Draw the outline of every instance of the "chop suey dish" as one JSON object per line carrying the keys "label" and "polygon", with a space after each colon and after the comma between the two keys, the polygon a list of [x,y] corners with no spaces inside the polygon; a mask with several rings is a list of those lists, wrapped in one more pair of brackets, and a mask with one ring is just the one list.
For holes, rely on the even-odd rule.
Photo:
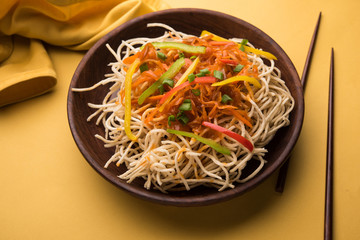
{"label": "chop suey dish", "polygon": [[[264,158],[266,151],[265,146],[273,137],[278,129],[289,124],[288,117],[294,106],[294,100],[281,77],[280,70],[274,66],[276,58],[270,53],[255,48],[248,40],[235,38],[226,39],[204,30],[200,36],[189,35],[175,30],[169,26],[158,23],[152,23],[147,27],[162,27],[165,31],[164,35],[154,38],[137,38],[123,41],[115,51],[107,44],[108,49],[117,60],[109,64],[113,71],[92,87],[71,89],[79,92],[92,90],[101,85],[110,84],[109,90],[101,103],[87,105],[96,110],[87,120],[97,117],[96,123],[104,126],[104,134],[94,136],[103,141],[106,147],[114,147],[114,153],[104,166],[125,164],[127,170],[118,177],[130,183],[137,178],[145,179],[144,188],[155,188],[163,192],[178,190],[187,190],[202,185],[214,187],[221,191],[253,178],[267,162]],[[244,177],[243,170],[250,161],[258,161],[256,169]],[[264,58],[268,59],[268,64],[263,63]]]}

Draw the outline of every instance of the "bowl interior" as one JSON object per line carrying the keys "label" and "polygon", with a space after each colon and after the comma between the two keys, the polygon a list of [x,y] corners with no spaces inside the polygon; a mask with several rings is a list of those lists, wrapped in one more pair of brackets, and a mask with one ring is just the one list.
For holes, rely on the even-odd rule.
{"label": "bowl interior", "polygon": [[[120,26],[106,35],[89,50],[80,63],[72,79],[68,95],[68,120],[75,141],[83,155],[90,165],[107,180],[119,187],[138,197],[160,203],[181,206],[207,205],[213,203],[226,200],[239,195],[253,188],[273,173],[286,160],[295,144],[299,135],[303,120],[304,106],[302,89],[297,72],[290,59],[277,43],[262,31],[243,20],[218,12],[199,9],[172,9],[143,15]],[[107,169],[103,168],[107,160],[112,156],[114,149],[110,148],[104,148],[102,141],[95,139],[94,134],[103,135],[103,126],[95,126],[95,119],[87,123],[86,118],[94,111],[88,107],[86,103],[101,103],[110,86],[103,86],[92,91],[81,93],[72,92],[71,88],[75,87],[79,88],[91,86],[104,78],[104,74],[112,72],[108,64],[116,60],[104,45],[108,43],[114,50],[124,40],[137,37],[155,37],[163,34],[165,29],[157,28],[147,28],[146,24],[153,22],[159,22],[167,24],[179,31],[199,36],[204,29],[226,38],[236,37],[248,39],[256,47],[272,53],[278,58],[276,65],[281,71],[281,75],[295,100],[295,107],[290,116],[291,123],[288,127],[280,129],[273,140],[267,146],[268,152],[265,157],[267,162],[262,170],[257,176],[245,183],[236,185],[235,189],[230,189],[219,192],[215,189],[203,187],[194,188],[190,191],[172,192],[165,194],[155,190],[144,190],[142,180],[137,180],[130,184],[116,177],[126,170],[124,166],[117,167],[112,163]],[[252,163],[248,164],[247,169],[256,168],[256,160]]]}

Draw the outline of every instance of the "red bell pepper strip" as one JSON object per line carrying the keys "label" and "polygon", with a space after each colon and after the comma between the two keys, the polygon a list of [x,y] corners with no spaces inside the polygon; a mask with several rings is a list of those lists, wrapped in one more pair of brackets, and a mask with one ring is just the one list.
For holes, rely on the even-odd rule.
{"label": "red bell pepper strip", "polygon": [[235,66],[239,63],[237,61],[229,59],[220,59],[220,61],[226,64]]}
{"label": "red bell pepper strip", "polygon": [[202,125],[210,128],[214,130],[224,134],[234,139],[240,143],[245,147],[251,152],[252,152],[254,147],[253,146],[251,142],[242,136],[232,131],[215,124],[208,122],[204,121],[203,123],[202,121]]}
{"label": "red bell pepper strip", "polygon": [[195,84],[199,84],[214,83],[216,82],[216,78],[214,77],[208,76],[204,76],[206,77],[201,77],[195,78],[195,80],[190,83],[191,82],[187,81],[172,89],[164,95],[161,99],[159,103],[160,105],[164,103],[170,96],[180,90],[188,86]]}

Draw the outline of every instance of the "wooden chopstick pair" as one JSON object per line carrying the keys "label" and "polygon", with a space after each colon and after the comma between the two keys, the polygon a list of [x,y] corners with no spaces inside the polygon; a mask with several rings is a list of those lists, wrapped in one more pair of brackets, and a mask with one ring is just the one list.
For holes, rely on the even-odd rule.
{"label": "wooden chopstick pair", "polygon": [[[332,47],[331,52],[330,70],[329,89],[328,112],[327,146],[326,163],[326,175],[325,198],[325,204],[324,227],[324,239],[328,240],[332,239],[332,230],[333,208],[333,144],[334,112],[333,113],[334,105],[334,63],[334,50]],[[311,41],[310,46],[304,67],[301,79],[301,83],[305,91],[305,86],[315,44],[319,27],[321,16],[321,12],[320,12],[313,36]],[[283,192],[290,158],[286,162],[280,169],[276,187],[276,192]]]}

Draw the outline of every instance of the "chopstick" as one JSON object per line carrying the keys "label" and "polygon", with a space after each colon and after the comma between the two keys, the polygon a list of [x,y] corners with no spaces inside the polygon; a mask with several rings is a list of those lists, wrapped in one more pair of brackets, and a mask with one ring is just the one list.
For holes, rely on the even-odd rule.
{"label": "chopstick", "polygon": [[[303,87],[304,91],[308,74],[312,58],[318,32],[320,24],[321,17],[321,13],[320,11],[319,15],[313,35],[311,41],[307,56],[304,67],[301,79],[301,83]],[[283,192],[285,185],[288,168],[290,160],[290,156],[281,167],[279,171],[279,173],[276,184],[275,191],[281,193]]]}
{"label": "chopstick", "polygon": [[325,210],[324,233],[324,240],[328,240],[332,239],[332,228],[333,210],[332,212],[333,204],[333,141],[334,111],[333,113],[334,105],[333,101],[334,85],[334,50],[332,47],[331,54],[330,72],[329,89],[328,117],[327,141],[327,146],[326,169],[326,178],[325,201]]}

